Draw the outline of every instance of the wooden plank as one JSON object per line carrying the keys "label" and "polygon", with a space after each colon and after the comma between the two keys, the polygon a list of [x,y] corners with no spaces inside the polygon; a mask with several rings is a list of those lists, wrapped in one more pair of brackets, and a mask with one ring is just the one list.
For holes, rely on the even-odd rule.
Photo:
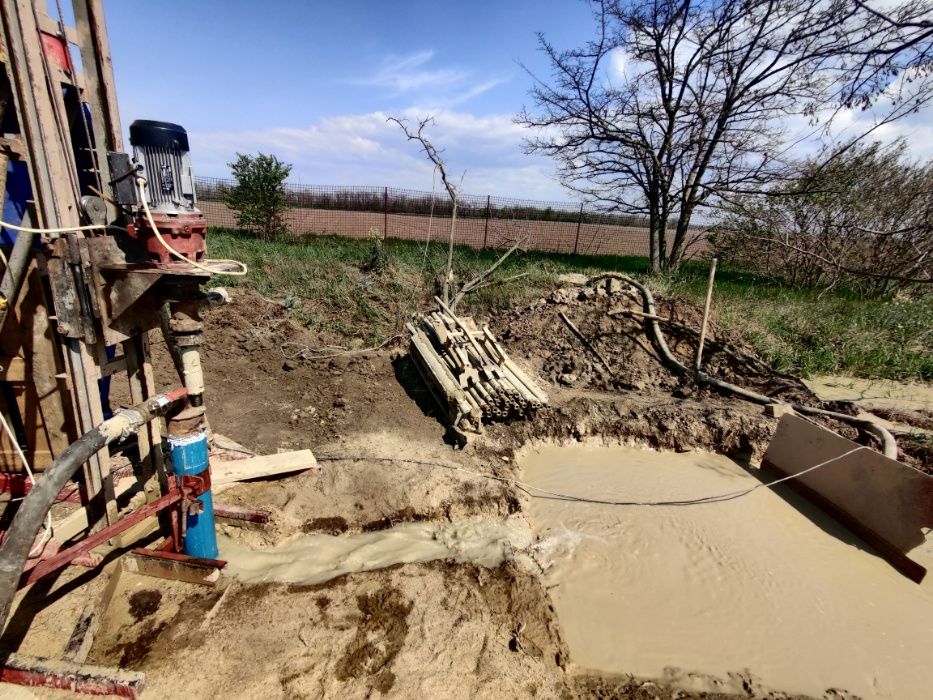
{"label": "wooden plank", "polygon": [[111,55],[102,0],[78,0],[73,2],[75,18],[76,32],[80,40],[77,42],[81,50],[83,66],[88,86],[89,99],[92,100],[92,113],[101,115],[100,124],[104,137],[100,139],[95,122],[95,140],[101,147],[111,151],[123,151],[122,136]]}
{"label": "wooden plank", "polygon": [[[123,343],[131,398],[133,405],[141,403],[157,393],[150,358],[150,347],[148,333],[143,333]],[[158,477],[163,465],[160,421],[151,421],[138,430],[138,438],[140,461],[142,465],[143,486],[147,501],[156,500],[161,494]]]}
{"label": "wooden plank", "polygon": [[0,357],[0,381],[13,382],[21,383],[25,381],[27,376],[26,365],[24,357]]}
{"label": "wooden plank", "polygon": [[120,564],[114,564],[109,567],[109,577],[102,592],[88,601],[82,610],[77,623],[63,651],[63,660],[83,664],[86,660],[100,626],[101,621],[110,605],[123,569]]}
{"label": "wooden plank", "polygon": [[225,461],[211,461],[211,478],[212,488],[216,493],[224,489],[218,487],[225,487],[241,481],[261,478],[318,468],[317,462],[310,449],[300,450],[250,458]]}
{"label": "wooden plank", "polygon": [[[825,509],[873,546],[883,558],[907,577],[918,582],[925,576],[926,568],[910,558],[910,553],[928,545],[929,531],[933,523],[933,480],[918,470],[888,458],[795,415],[783,415],[763,460],[762,466],[783,476],[802,474],[786,483]],[[806,469],[825,462],[825,466],[803,474]]]}
{"label": "wooden plank", "polygon": [[[76,407],[76,421],[82,434],[92,429],[103,421],[103,412],[98,389],[99,371],[85,343],[69,337],[66,341],[69,364],[69,375],[72,382]],[[98,529],[106,524],[111,524],[117,520],[117,509],[112,478],[110,472],[110,460],[109,449],[105,446],[90,458],[84,466],[85,485],[87,489],[88,507],[102,512],[95,514],[91,523],[92,530]]]}
{"label": "wooden plank", "polygon": [[214,586],[219,582],[221,575],[221,568],[215,560],[205,560],[179,555],[173,557],[168,553],[164,552],[149,554],[144,550],[135,550],[122,558],[124,568],[130,572],[165,579],[210,586]]}
{"label": "wooden plank", "polygon": [[[84,532],[88,529],[89,525],[86,508],[80,507],[64,518],[54,523],[55,539],[58,543],[63,543]],[[115,498],[121,498],[140,489],[139,483],[135,477],[125,477],[116,483],[114,488]]]}
{"label": "wooden plank", "polygon": [[[26,456],[35,471],[42,471],[55,456],[65,449],[75,436],[70,416],[71,410],[67,392],[56,377],[60,372],[60,358],[50,320],[37,261],[32,259],[27,270],[27,278],[11,312],[7,315],[5,327],[0,337],[0,353],[4,359],[0,361],[9,370],[2,375],[3,380],[13,382],[17,406],[26,436]],[[22,470],[19,458],[5,436],[0,436],[0,469],[17,472]]]}
{"label": "wooden plank", "polygon": [[70,144],[66,142],[56,114],[54,101],[60,92],[58,85],[51,89],[46,77],[42,46],[32,0],[3,0],[1,5],[6,33],[5,44],[9,52],[7,59],[14,88],[14,94],[20,126],[29,152],[30,174],[37,208],[42,215],[41,225],[56,227],[78,225],[80,219],[74,182],[75,170]]}
{"label": "wooden plank", "polygon": [[138,698],[145,684],[145,674],[126,670],[28,656],[16,653],[10,653],[5,656],[0,667],[0,682],[16,684],[30,687],[53,688],[93,695],[114,695],[120,697],[133,699]]}

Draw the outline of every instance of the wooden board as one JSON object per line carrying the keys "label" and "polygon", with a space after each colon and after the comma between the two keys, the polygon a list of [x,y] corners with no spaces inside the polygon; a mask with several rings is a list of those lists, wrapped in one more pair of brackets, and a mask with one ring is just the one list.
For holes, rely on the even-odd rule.
{"label": "wooden board", "polygon": [[926,573],[926,567],[908,556],[927,545],[927,534],[933,525],[933,480],[917,470],[855,443],[795,415],[784,415],[763,459],[763,467],[785,476],[799,473],[828,460],[834,460],[787,483],[828,511],[871,545],[893,566],[911,579],[920,582]]}
{"label": "wooden board", "polygon": [[[15,397],[15,407],[7,406],[0,396],[0,408],[8,418],[13,415],[12,407],[21,419],[26,438],[26,456],[35,471],[41,471],[76,437],[71,416],[72,411],[62,373],[63,366],[47,308],[41,277],[36,260],[31,260],[24,284],[16,303],[9,313],[0,337],[0,353],[4,370],[0,374],[0,381],[7,382],[10,393]],[[0,471],[23,472],[21,460],[6,435],[0,433]]]}
{"label": "wooden board", "polygon": [[71,636],[65,646],[62,655],[63,661],[81,664],[85,663],[92,647],[101,622],[109,607],[118,584],[123,567],[119,564],[110,564],[106,573],[108,577],[107,582],[100,593],[91,597],[82,610]]}
{"label": "wooden board", "polygon": [[212,489],[217,493],[230,485],[242,481],[267,477],[301,471],[319,467],[310,449],[306,449],[270,455],[226,461],[212,460],[211,465],[211,477]]}
{"label": "wooden board", "polygon": [[142,550],[135,550],[122,558],[122,563],[125,570],[132,573],[136,573],[148,576],[209,586],[215,586],[221,580],[221,570],[214,560],[207,560],[163,553],[163,556],[151,555]]}

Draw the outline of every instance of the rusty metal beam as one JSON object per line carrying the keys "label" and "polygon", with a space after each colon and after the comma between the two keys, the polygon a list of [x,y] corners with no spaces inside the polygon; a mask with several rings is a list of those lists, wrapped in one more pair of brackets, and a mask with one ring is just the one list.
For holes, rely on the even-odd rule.
{"label": "rusty metal beam", "polygon": [[79,556],[88,552],[136,524],[154,515],[160,511],[180,501],[183,497],[180,491],[173,492],[145,505],[111,525],[104,528],[88,536],[75,545],[59,552],[53,556],[39,561],[33,568],[25,570],[20,580],[20,587],[28,585],[56,570],[66,565]]}
{"label": "rusty metal beam", "polygon": [[89,695],[111,695],[134,700],[139,697],[145,683],[145,674],[132,671],[46,659],[12,653],[7,655],[0,666],[0,682],[8,683],[32,687],[62,689]]}

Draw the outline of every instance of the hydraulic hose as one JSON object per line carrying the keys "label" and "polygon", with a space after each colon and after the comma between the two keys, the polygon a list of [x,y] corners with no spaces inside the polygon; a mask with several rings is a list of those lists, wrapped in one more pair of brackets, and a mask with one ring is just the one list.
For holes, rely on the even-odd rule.
{"label": "hydraulic hose", "polygon": [[796,403],[789,403],[733,384],[713,377],[701,371],[691,369],[677,359],[669,349],[658,321],[654,299],[649,289],[638,281],[617,273],[603,273],[588,280],[587,285],[603,279],[615,279],[625,282],[639,291],[643,299],[644,310],[649,316],[645,319],[651,329],[654,344],[665,363],[676,373],[690,377],[700,384],[710,386],[724,393],[735,395],[750,401],[764,405],[773,404],[788,405],[799,413],[828,417],[864,428],[879,438],[885,456],[896,460],[898,455],[896,440],[890,432],[877,422],[845,414]]}
{"label": "hydraulic hose", "polygon": [[112,417],[86,433],[64,450],[43,473],[43,477],[23,500],[0,548],[0,630],[5,623],[33,542],[46,515],[63,486],[85,462],[105,446],[134,432],[154,418],[164,415],[171,404],[186,395],[187,390],[182,388],[156,396],[134,407],[120,410]]}

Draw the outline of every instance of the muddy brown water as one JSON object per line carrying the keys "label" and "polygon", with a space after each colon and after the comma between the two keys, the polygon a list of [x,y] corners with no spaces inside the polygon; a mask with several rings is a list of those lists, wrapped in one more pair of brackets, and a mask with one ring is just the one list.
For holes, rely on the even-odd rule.
{"label": "muddy brown water", "polygon": [[443,559],[494,567],[532,545],[534,536],[527,525],[517,519],[503,520],[488,519],[447,522],[414,522],[400,524],[386,530],[339,535],[317,534],[297,535],[274,547],[263,549],[250,548],[226,536],[219,537],[220,554],[228,561],[227,572],[248,583],[275,581],[309,585],[326,582],[344,574],[382,569],[396,564],[425,562]]}
{"label": "muddy brown water", "polygon": [[[833,687],[868,698],[929,698],[933,684],[933,666],[929,662],[933,631],[933,584],[914,585],[873,554],[849,532],[792,494],[762,488],[743,498],[720,503],[681,507],[617,507],[533,498],[528,514],[542,540],[535,548],[569,648],[572,663],[591,670],[706,684],[705,673],[723,679],[722,690],[737,673],[754,678],[762,687],[820,696]],[[577,445],[529,449],[521,460],[524,480],[540,488],[609,500],[657,500],[686,499],[738,490],[759,483],[755,476],[725,457],[703,453],[672,454],[622,447]],[[933,563],[929,547],[912,555]]]}
{"label": "muddy brown water", "polygon": [[[694,506],[619,507],[534,497],[523,515],[513,517],[403,523],[379,532],[298,534],[273,547],[254,549],[230,537],[221,537],[221,555],[229,561],[228,572],[247,582],[321,583],[345,574],[442,559],[493,567],[510,558],[543,576],[575,666],[590,671],[661,679],[688,690],[742,693],[749,687],[820,696],[835,687],[866,698],[928,698],[933,682],[929,651],[933,636],[933,579],[919,586],[902,577],[845,529],[794,494],[762,488],[740,499]],[[688,499],[741,490],[760,483],[753,473],[724,457],[707,453],[665,453],[626,447],[579,445],[528,448],[519,456],[523,480],[537,488],[598,499],[644,501]],[[911,557],[933,566],[933,539]]]}

